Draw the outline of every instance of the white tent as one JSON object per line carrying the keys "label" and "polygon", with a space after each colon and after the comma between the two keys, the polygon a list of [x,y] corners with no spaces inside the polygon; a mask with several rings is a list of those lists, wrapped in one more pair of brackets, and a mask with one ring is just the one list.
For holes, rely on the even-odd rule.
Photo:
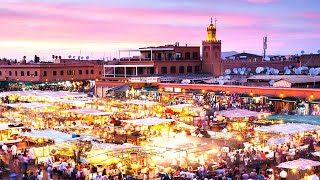
{"label": "white tent", "polygon": [[318,176],[314,174],[314,175],[307,176],[300,180],[319,180],[319,177]]}
{"label": "white tent", "polygon": [[37,138],[42,138],[51,139],[55,141],[56,142],[63,142],[68,141],[74,139],[72,136],[72,134],[69,134],[57,131],[51,130],[36,130],[38,131],[27,132],[22,134],[23,136]]}
{"label": "white tent", "polygon": [[278,144],[276,145],[280,144],[283,144],[291,141],[291,140],[290,136],[285,136],[283,137],[275,138],[273,137],[268,140],[267,143],[269,145]]}
{"label": "white tent", "polygon": [[300,132],[304,132],[311,131],[319,129],[319,127],[314,125],[307,124],[301,123],[289,123],[285,124],[280,124],[268,126],[264,126],[256,128],[257,131],[270,132],[279,133],[290,134],[294,134]]}
{"label": "white tent", "polygon": [[1,104],[4,106],[13,107],[11,108],[21,107],[29,109],[38,108],[43,108],[52,106],[52,104],[41,103],[37,102],[33,102],[31,103],[25,103],[9,104]]}
{"label": "white tent", "polygon": [[110,112],[105,112],[92,109],[71,109],[67,111],[70,112],[77,114],[89,115],[96,116],[112,115],[114,113]]}
{"label": "white tent", "polygon": [[280,168],[291,169],[306,170],[312,167],[320,166],[320,162],[307,159],[304,159],[300,158],[300,159],[292,161],[285,162],[278,165],[277,167]]}
{"label": "white tent", "polygon": [[135,100],[130,100],[132,101],[128,101],[124,102],[124,104],[128,104],[143,105],[156,105],[157,103],[158,102],[149,101]]}
{"label": "white tent", "polygon": [[312,153],[315,157],[316,156],[320,157],[320,151]]}
{"label": "white tent", "polygon": [[175,105],[167,106],[167,108],[174,109],[181,109],[185,107],[189,107],[193,105],[191,104],[179,104]]}
{"label": "white tent", "polygon": [[253,117],[251,116],[255,117],[267,114],[268,113],[260,112],[252,111],[245,109],[233,109],[235,110],[230,110],[220,111],[219,110],[218,115],[223,116],[229,118],[240,118]]}
{"label": "white tent", "polygon": [[162,119],[154,117],[152,118],[137,119],[135,120],[121,120],[122,122],[135,124],[136,125],[142,125],[151,126],[159,124],[167,123],[168,122],[172,122],[176,120],[170,119]]}

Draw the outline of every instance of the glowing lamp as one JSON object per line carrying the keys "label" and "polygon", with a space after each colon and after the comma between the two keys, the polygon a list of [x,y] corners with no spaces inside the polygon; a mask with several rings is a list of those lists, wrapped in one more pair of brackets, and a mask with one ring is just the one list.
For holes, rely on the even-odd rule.
{"label": "glowing lamp", "polygon": [[310,99],[314,100],[312,99],[314,99],[314,95],[310,95]]}

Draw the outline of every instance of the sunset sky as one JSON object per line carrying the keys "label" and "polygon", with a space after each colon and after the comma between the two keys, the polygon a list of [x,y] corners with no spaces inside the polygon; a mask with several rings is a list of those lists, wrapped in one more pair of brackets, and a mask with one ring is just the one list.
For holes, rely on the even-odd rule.
{"label": "sunset sky", "polygon": [[262,53],[262,37],[268,34],[268,54],[296,54],[303,50],[307,53],[316,53],[320,48],[320,0],[314,0],[148,0],[20,0],[0,0],[0,20],[1,24],[0,39],[0,57],[16,58],[20,59],[25,54],[30,60],[36,54],[43,58],[50,58],[51,54],[66,56],[71,55],[79,56],[81,50],[82,56],[93,55],[94,59],[103,57],[103,55],[115,57],[118,49],[135,49],[146,46],[170,44],[176,43],[201,46],[201,41],[206,39],[206,28],[209,24],[211,17],[218,19],[217,26],[217,37],[222,40],[222,51],[243,51],[260,54]]}

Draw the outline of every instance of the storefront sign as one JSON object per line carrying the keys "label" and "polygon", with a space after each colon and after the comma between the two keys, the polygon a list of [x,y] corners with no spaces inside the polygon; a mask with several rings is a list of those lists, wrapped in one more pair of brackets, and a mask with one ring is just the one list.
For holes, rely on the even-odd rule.
{"label": "storefront sign", "polygon": [[174,92],[181,92],[182,91],[181,88],[174,88]]}
{"label": "storefront sign", "polygon": [[173,92],[173,90],[174,88],[169,87],[165,87],[164,90],[166,92]]}
{"label": "storefront sign", "polygon": [[160,78],[156,77],[131,77],[133,78],[129,78],[129,82],[134,83],[154,83],[158,82],[158,79]]}

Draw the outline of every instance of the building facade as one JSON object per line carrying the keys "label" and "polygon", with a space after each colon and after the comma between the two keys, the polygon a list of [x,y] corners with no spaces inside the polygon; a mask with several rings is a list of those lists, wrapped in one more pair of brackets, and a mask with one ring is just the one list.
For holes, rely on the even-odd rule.
{"label": "building facade", "polygon": [[94,80],[101,77],[102,75],[103,66],[94,64],[85,63],[81,63],[50,63],[28,64],[18,64],[4,65],[0,65],[0,79],[3,81],[26,82],[51,82],[64,81],[68,81],[75,80],[73,81],[90,80]]}
{"label": "building facade", "polygon": [[174,45],[169,45],[154,47],[141,48],[138,50],[128,50],[127,52],[135,51],[139,51],[140,55],[126,58],[121,58],[113,64],[105,65],[104,72],[104,78],[109,80],[113,78],[120,77],[128,78],[126,77],[145,76],[163,75],[170,74],[175,74],[196,73],[201,72],[202,62],[200,58],[200,46],[180,46],[178,42]]}

